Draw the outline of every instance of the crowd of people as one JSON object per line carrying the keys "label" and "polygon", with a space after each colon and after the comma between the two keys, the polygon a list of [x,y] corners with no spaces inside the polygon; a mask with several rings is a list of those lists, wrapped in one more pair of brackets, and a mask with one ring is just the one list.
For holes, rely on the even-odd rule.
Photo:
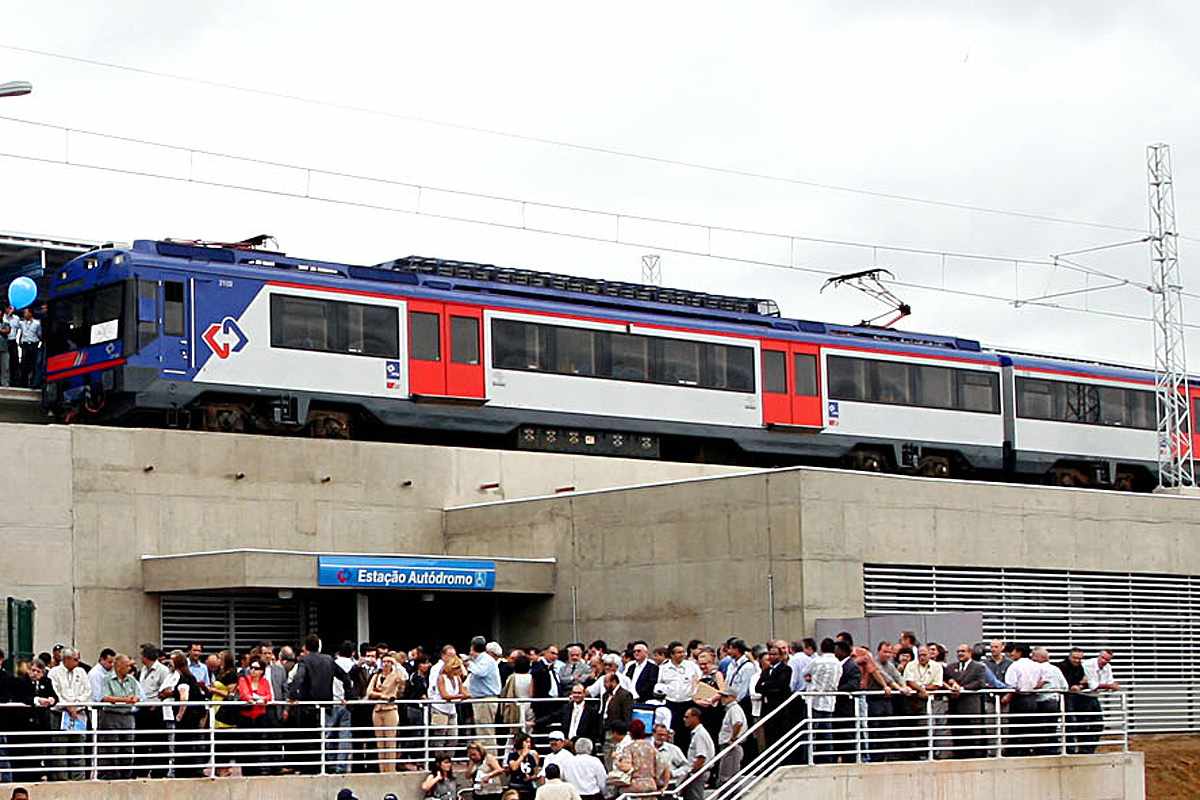
{"label": "crowd of people", "polygon": [[33,388],[40,385],[43,367],[41,363],[43,334],[42,319],[46,311],[44,304],[37,311],[28,307],[19,312],[9,305],[0,314],[0,386],[27,387]]}
{"label": "crowd of people", "polygon": [[[428,796],[450,800],[466,787],[479,796],[515,792],[518,800],[566,800],[658,791],[685,783],[690,800],[702,800],[704,787],[728,781],[753,754],[800,729],[788,758],[793,763],[903,759],[1056,753],[1093,753],[1103,722],[1098,695],[1121,688],[1113,679],[1109,649],[1091,658],[1076,648],[1055,665],[1046,649],[996,641],[986,646],[921,644],[911,632],[868,650],[844,633],[823,640],[775,641],[753,647],[735,636],[717,645],[696,641],[654,647],[637,640],[616,651],[603,641],[511,649],[477,636],[462,655],[452,644],[431,655],[419,647],[397,652],[385,643],[344,644],[328,655],[315,635],[296,647],[265,642],[235,657],[232,652],[205,653],[201,644],[167,652],[147,643],[134,658],[106,647],[89,667],[72,648],[58,645],[8,672],[0,661],[0,782],[102,778],[418,770],[436,753],[424,787]],[[996,703],[1006,722],[1000,739]]]}

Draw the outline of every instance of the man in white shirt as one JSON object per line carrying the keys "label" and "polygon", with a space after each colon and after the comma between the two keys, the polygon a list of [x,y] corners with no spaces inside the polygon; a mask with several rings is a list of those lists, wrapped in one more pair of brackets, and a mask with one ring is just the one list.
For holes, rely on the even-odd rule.
{"label": "man in white shirt", "polygon": [[568,764],[568,768],[563,771],[563,778],[575,787],[583,800],[602,800],[607,781],[607,772],[602,761],[593,755],[594,744],[591,739],[583,736],[574,741],[575,756]]}
{"label": "man in white shirt", "polygon": [[801,641],[792,643],[794,651],[789,658],[789,664],[792,670],[792,678],[791,687],[793,692],[809,692],[809,686],[805,678],[809,665],[816,656],[816,644],[814,639],[807,638]]}
{"label": "man in white shirt", "polygon": [[1002,702],[1007,704],[1009,718],[1004,750],[1004,756],[1025,756],[1032,754],[1032,747],[1041,740],[1043,723],[1038,712],[1036,691],[1046,683],[1039,664],[1028,658],[1029,650],[1028,645],[1021,643],[1012,643],[1009,653],[1012,662],[1006,672],[1005,682],[1014,688],[1014,692],[1006,696]]}
{"label": "man in white shirt", "polygon": [[749,649],[745,641],[740,639],[734,639],[725,646],[731,660],[726,669],[725,676],[727,686],[737,693],[737,700],[742,706],[744,711],[750,707],[750,693],[757,680],[760,671],[757,663],[749,653]]}
{"label": "man in white shirt", "polygon": [[686,777],[689,772],[690,766],[685,753],[673,742],[674,732],[667,724],[655,724],[653,735],[655,747],[659,754],[660,765],[665,765],[670,771],[672,785],[676,785]]}
{"label": "man in white shirt", "polygon": [[1100,650],[1097,658],[1085,659],[1082,664],[1087,684],[1086,694],[1078,695],[1076,699],[1079,736],[1077,752],[1087,754],[1094,753],[1099,742],[1100,733],[1103,729],[1102,710],[1098,694],[1119,691],[1121,686],[1115,681],[1111,666],[1113,653],[1111,649]]}
{"label": "man in white shirt", "polygon": [[1060,668],[1051,663],[1049,651],[1044,647],[1034,647],[1031,658],[1040,667],[1044,691],[1036,695],[1038,711],[1043,721],[1041,737],[1044,746],[1037,751],[1042,755],[1055,754],[1063,754],[1061,744],[1057,743],[1056,733],[1061,713],[1061,705],[1065,700],[1064,693],[1070,688]]}
{"label": "man in white shirt", "polygon": [[536,789],[535,800],[581,800],[579,792],[573,785],[562,780],[562,773],[560,767],[553,763],[548,763],[544,768],[545,783]]}
{"label": "man in white shirt", "polygon": [[[701,723],[701,715],[698,707],[690,706],[684,715],[684,726],[691,733],[687,755],[689,763],[689,775],[695,775],[703,770],[713,760],[716,750],[710,735]],[[685,800],[704,800],[706,777],[700,776],[690,782],[684,790]]]}
{"label": "man in white shirt", "polygon": [[85,780],[82,750],[78,746],[86,735],[88,716],[86,704],[93,701],[93,690],[88,674],[79,665],[79,653],[71,648],[64,648],[62,652],[62,662],[49,670],[48,675],[62,710],[51,711],[51,729],[55,731],[54,738],[59,745],[55,750],[61,770],[59,778],[69,780]]}
{"label": "man in white shirt", "polygon": [[[737,702],[736,693],[731,689],[727,688],[721,692],[721,702],[724,706],[725,711],[718,737],[717,746],[718,751],[722,751],[738,739],[747,730],[747,719],[744,711]],[[742,745],[734,745],[722,758],[718,766],[717,787],[723,785],[741,770],[743,755]]]}
{"label": "man in white shirt", "polygon": [[[148,757],[146,763],[161,764],[169,761],[168,737],[164,729],[161,705],[162,699],[161,692],[171,672],[165,665],[158,661],[159,649],[151,645],[143,645],[141,652],[141,665],[138,672],[138,679],[141,689],[143,705],[136,711],[135,720],[139,750]],[[167,769],[157,768],[141,770],[140,777],[166,777]]]}
{"label": "man in white shirt", "polygon": [[814,763],[830,763],[831,720],[836,702],[836,696],[830,693],[836,692],[841,678],[842,666],[834,653],[835,645],[833,639],[827,637],[820,643],[820,654],[810,662],[805,677],[810,692],[815,693],[809,699],[812,711],[813,723],[817,741],[814,754]]}
{"label": "man in white shirt", "polygon": [[602,676],[587,687],[588,696],[598,698],[604,693],[604,677],[611,674],[617,678],[619,686],[633,695],[635,694],[635,686],[628,676],[621,669],[621,658],[614,653],[606,653],[602,658]]}
{"label": "man in white shirt", "polygon": [[548,739],[551,752],[544,757],[542,762],[544,766],[552,764],[556,764],[562,769],[565,764],[573,759],[574,755],[566,746],[567,741],[565,736],[560,730],[553,730],[548,734]]}
{"label": "man in white shirt", "polygon": [[685,712],[691,705],[696,686],[702,676],[699,667],[692,661],[685,660],[686,649],[681,642],[675,641],[668,645],[670,659],[659,667],[659,681],[656,687],[656,693],[665,694],[666,704],[672,715],[672,723],[675,728],[675,741],[681,748],[689,740],[687,729],[683,722]]}

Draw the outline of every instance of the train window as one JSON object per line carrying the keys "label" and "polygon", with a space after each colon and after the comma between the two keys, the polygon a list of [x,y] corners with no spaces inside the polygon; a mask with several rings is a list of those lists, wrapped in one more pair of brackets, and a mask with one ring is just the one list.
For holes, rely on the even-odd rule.
{"label": "train window", "polygon": [[1046,420],[1052,420],[1057,418],[1055,407],[1055,384],[1049,381],[1024,378],[1018,378],[1016,382],[1017,408],[1017,416],[1026,418]]}
{"label": "train window", "polygon": [[158,337],[157,318],[157,282],[150,280],[137,280],[138,304],[138,349],[144,348]]}
{"label": "train window", "polygon": [[698,386],[700,382],[700,352],[699,343],[692,341],[673,339],[657,339],[660,346],[658,361],[655,366],[655,378],[657,382]]}
{"label": "train window", "polygon": [[1098,411],[1100,424],[1112,426],[1129,427],[1131,423],[1132,409],[1126,407],[1126,392],[1123,388],[1105,387],[1100,387],[1098,391],[1099,407]]}
{"label": "train window", "polygon": [[786,372],[786,357],[783,352],[771,350],[762,350],[763,364],[763,376],[764,392],[771,393],[787,393]]}
{"label": "train window", "polygon": [[441,356],[440,347],[440,317],[437,313],[417,312],[409,312],[410,332],[410,357],[415,360],[434,361],[439,361]]}
{"label": "train window", "polygon": [[595,332],[590,330],[570,327],[556,327],[550,330],[554,332],[555,372],[569,375],[596,376],[596,351]]}
{"label": "train window", "polygon": [[163,333],[167,336],[183,336],[185,327],[184,294],[184,286],[182,282],[170,281],[163,282],[164,302]]}
{"label": "train window", "polygon": [[608,338],[611,360],[610,377],[617,380],[646,381],[649,377],[649,338],[645,337],[619,333],[611,333]]}
{"label": "train window", "polygon": [[396,358],[399,352],[398,341],[399,312],[396,308],[381,306],[356,304],[275,294],[271,298],[271,346],[277,348],[390,358]]}
{"label": "train window", "polygon": [[993,373],[965,370],[957,370],[958,386],[958,401],[956,408],[965,411],[989,413],[999,413],[1000,408],[999,399],[999,387],[998,376]]}
{"label": "train window", "polygon": [[880,403],[909,405],[913,403],[909,378],[909,365],[905,363],[885,361],[873,361],[872,366],[872,372],[871,399]]}
{"label": "train window", "polygon": [[476,366],[480,363],[479,320],[473,317],[451,316],[451,362]]}
{"label": "train window", "polygon": [[815,396],[819,394],[817,382],[817,364],[815,355],[796,353],[794,359],[795,395],[800,396]]}
{"label": "train window", "polygon": [[914,399],[916,404],[923,407],[951,409],[956,407],[955,388],[955,370],[944,367],[919,365],[913,367],[912,372],[914,383]]}
{"label": "train window", "polygon": [[705,388],[750,392],[754,390],[753,360],[753,352],[750,348],[734,347],[710,343],[701,345],[702,361],[702,371],[700,385]]}
{"label": "train window", "polygon": [[517,321],[497,319],[492,321],[492,330],[493,366],[497,368],[519,370],[543,370],[548,360],[546,350],[546,339],[541,330],[542,326]]}
{"label": "train window", "polygon": [[868,399],[867,369],[869,363],[862,359],[834,356],[829,356],[827,362],[827,377],[830,399],[860,401]]}
{"label": "train window", "polygon": [[337,305],[345,309],[346,339],[344,350],[348,353],[395,359],[398,355],[398,325],[399,315],[397,309],[383,306],[339,303]]}

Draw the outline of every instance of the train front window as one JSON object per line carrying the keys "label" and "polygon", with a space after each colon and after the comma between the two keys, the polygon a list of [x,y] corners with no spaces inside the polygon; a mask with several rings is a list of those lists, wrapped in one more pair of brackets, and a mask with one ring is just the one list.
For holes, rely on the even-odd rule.
{"label": "train front window", "polygon": [[54,355],[119,340],[123,331],[124,284],[115,284],[92,291],[58,299],[51,303],[46,341],[48,355]]}

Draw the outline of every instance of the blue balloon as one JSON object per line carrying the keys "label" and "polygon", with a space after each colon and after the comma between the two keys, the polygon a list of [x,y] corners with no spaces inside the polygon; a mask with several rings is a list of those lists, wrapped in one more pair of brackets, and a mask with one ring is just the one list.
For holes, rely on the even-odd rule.
{"label": "blue balloon", "polygon": [[36,300],[38,288],[35,282],[30,277],[19,277],[9,285],[8,294],[9,301],[16,311],[22,309],[32,304]]}

